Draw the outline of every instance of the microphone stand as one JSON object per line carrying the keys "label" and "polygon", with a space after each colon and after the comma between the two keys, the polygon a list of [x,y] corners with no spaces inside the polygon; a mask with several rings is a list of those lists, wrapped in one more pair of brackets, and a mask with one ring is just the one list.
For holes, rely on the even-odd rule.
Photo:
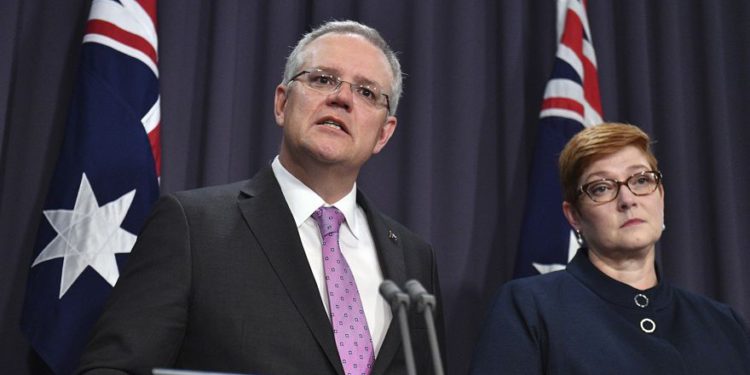
{"label": "microphone stand", "polygon": [[436,299],[434,295],[428,293],[418,280],[413,279],[406,282],[405,286],[412,300],[416,302],[418,312],[423,312],[426,323],[429,343],[432,356],[434,371],[435,375],[444,375],[443,368],[433,315],[436,305]]}
{"label": "microphone stand", "polygon": [[407,310],[409,306],[409,296],[405,293],[391,280],[384,280],[381,284],[379,288],[380,293],[390,304],[393,314],[398,316],[401,333],[406,366],[408,375],[416,375],[416,369],[407,316]]}

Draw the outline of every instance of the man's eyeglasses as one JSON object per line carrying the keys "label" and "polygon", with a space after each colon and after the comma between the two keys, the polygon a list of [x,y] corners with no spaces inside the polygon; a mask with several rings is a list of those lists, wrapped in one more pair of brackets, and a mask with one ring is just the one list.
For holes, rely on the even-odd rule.
{"label": "man's eyeglasses", "polygon": [[380,87],[373,83],[354,83],[342,80],[332,73],[319,69],[303,70],[291,78],[288,83],[290,83],[295,80],[301,82],[308,87],[324,94],[330,94],[338,91],[343,83],[348,83],[351,87],[352,92],[365,103],[375,108],[382,106],[386,108],[390,114],[390,106],[389,97]]}
{"label": "man's eyeglasses", "polygon": [[662,179],[662,174],[658,171],[644,171],[635,174],[629,177],[623,182],[617,180],[604,178],[581,185],[578,189],[578,195],[585,194],[595,202],[600,203],[604,203],[612,201],[617,198],[622,185],[626,186],[635,196],[644,196],[653,193],[658,187]]}

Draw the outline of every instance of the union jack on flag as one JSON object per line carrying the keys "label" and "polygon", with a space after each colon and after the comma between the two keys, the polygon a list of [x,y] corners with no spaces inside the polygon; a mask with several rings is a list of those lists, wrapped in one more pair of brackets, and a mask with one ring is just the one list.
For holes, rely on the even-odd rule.
{"label": "union jack on flag", "polygon": [[520,241],[514,273],[514,277],[528,276],[563,269],[569,260],[575,255],[578,245],[562,212],[562,196],[557,165],[557,158],[569,139],[584,127],[602,123],[602,111],[597,74],[597,64],[587,17],[585,0],[558,0],[558,45],[552,73],[546,87],[539,122]]}
{"label": "union jack on flag", "polygon": [[160,156],[160,111],[156,19],[156,0],[93,0],[84,37],[73,95],[66,124],[64,139],[45,203],[33,253],[27,286],[21,325],[33,348],[55,374],[71,374],[77,364],[91,331],[144,222],[159,194]]}

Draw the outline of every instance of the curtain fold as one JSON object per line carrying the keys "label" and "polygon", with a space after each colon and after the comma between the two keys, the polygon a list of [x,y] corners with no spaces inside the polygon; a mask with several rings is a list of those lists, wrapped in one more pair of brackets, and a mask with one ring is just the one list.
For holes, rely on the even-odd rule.
{"label": "curtain fold", "polygon": [[[285,57],[298,38],[311,27],[331,19],[357,19],[378,29],[399,53],[406,76],[396,132],[389,145],[365,167],[358,182],[368,196],[386,212],[430,240],[438,255],[447,325],[448,374],[465,373],[489,300],[496,289],[511,277],[520,231],[527,181],[542,95],[554,59],[556,3],[552,0],[404,1],[400,0],[318,1],[160,0],[159,9],[160,73],[162,100],[162,189],[163,193],[249,178],[278,152],[281,132],[273,119],[273,93],[282,76]],[[665,176],[667,229],[659,245],[663,274],[674,284],[730,304],[750,321],[750,253],[743,248],[750,242],[750,204],[746,192],[750,177],[750,129],[745,122],[750,82],[750,2],[738,0],[711,2],[696,0],[634,1],[590,0],[588,12],[596,54],[605,119],[638,124],[656,140],[655,151]],[[59,152],[89,1],[5,0],[0,7],[0,247],[4,261],[0,263],[0,368],[12,374],[32,374],[27,344],[18,327],[33,243],[48,185]]]}

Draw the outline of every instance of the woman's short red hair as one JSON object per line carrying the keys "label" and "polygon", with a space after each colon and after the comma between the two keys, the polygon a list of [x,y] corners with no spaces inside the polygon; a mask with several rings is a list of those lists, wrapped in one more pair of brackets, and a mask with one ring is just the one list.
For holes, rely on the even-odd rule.
{"label": "woman's short red hair", "polygon": [[560,180],[563,191],[564,200],[574,205],[577,201],[579,181],[585,169],[594,162],[604,157],[615,153],[627,146],[634,146],[643,152],[652,170],[658,170],[658,163],[650,147],[651,141],[648,135],[639,128],[633,125],[618,123],[604,123],[599,125],[587,127],[571,138],[564,148],[558,160],[559,164]]}

